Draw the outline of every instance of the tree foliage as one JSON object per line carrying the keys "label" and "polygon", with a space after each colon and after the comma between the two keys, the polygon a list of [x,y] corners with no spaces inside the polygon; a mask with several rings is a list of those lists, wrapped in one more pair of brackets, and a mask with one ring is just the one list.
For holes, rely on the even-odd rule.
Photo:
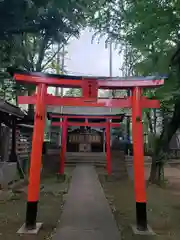
{"label": "tree foliage", "polygon": [[0,19],[1,23],[0,34],[0,39],[6,39],[6,37],[14,36],[12,34],[31,33],[35,33],[40,31],[52,37],[58,41],[64,39],[64,33],[73,33],[75,34],[79,32],[79,25],[83,26],[87,20],[90,14],[91,16],[97,8],[97,1],[92,1],[86,0],[82,1],[64,0],[58,1],[60,0],[18,0],[20,1],[12,0],[4,0],[0,2]]}
{"label": "tree foliage", "polygon": [[[93,15],[100,5],[100,1],[81,0],[77,1],[71,0],[17,0],[4,0],[0,2],[0,23],[1,21],[0,30],[0,80],[3,86],[10,86],[5,89],[15,93],[25,89],[22,86],[15,84],[9,79],[7,75],[4,78],[5,72],[7,67],[11,66],[29,71],[52,71],[53,68],[57,68],[55,61],[57,54],[61,51],[61,47],[68,42],[69,38],[73,36],[78,37],[80,30],[88,24],[89,17]],[[30,94],[35,90],[34,87],[26,86],[26,90]],[[4,88],[1,88],[1,92],[4,92]],[[2,94],[5,98],[7,94]],[[61,46],[59,49],[57,44]]]}
{"label": "tree foliage", "polygon": [[81,89],[77,88],[72,88],[68,89],[65,93],[65,96],[70,97],[81,97],[82,96],[82,92]]}
{"label": "tree foliage", "polygon": [[[145,1],[141,0],[137,1],[131,0],[117,0],[112,1],[107,1],[103,8],[96,14],[96,19],[92,19],[92,21],[97,30],[97,35],[102,36],[102,34],[107,35],[107,41],[112,40],[116,43],[120,50],[124,55],[125,59],[124,64],[126,68],[126,75],[132,74],[141,75],[167,75],[168,77],[163,87],[155,91],[147,91],[143,94],[160,99],[161,103],[161,108],[159,115],[162,120],[162,126],[160,136],[156,138],[156,143],[154,148],[152,165],[151,178],[152,181],[160,179],[161,175],[162,166],[165,158],[164,153],[166,154],[168,150],[168,145],[173,135],[180,126],[179,117],[180,119],[180,60],[180,36],[179,32],[180,20],[180,5],[179,1],[168,0],[170,1],[149,0]],[[146,115],[152,117],[152,111],[151,111]]]}

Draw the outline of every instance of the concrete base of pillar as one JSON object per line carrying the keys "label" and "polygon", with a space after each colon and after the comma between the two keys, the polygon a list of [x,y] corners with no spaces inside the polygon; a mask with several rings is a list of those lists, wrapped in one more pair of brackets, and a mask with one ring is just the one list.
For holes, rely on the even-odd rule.
{"label": "concrete base of pillar", "polygon": [[157,235],[155,233],[149,225],[147,226],[147,230],[146,231],[142,231],[138,230],[136,225],[131,225],[133,233],[136,235],[147,235],[145,236],[149,235],[147,236],[152,235]]}
{"label": "concrete base of pillar", "polygon": [[24,223],[21,228],[16,232],[19,234],[25,234],[34,235],[38,234],[38,233],[41,228],[43,224],[44,223],[36,223],[36,228],[31,230],[28,230],[25,225]]}

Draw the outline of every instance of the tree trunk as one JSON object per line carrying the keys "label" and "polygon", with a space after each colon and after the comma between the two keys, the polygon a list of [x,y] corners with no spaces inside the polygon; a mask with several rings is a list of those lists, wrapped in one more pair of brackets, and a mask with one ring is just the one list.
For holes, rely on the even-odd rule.
{"label": "tree trunk", "polygon": [[164,180],[164,162],[162,161],[157,161],[158,158],[155,156],[153,156],[152,159],[151,170],[150,174],[149,181],[154,184],[161,184]]}
{"label": "tree trunk", "polygon": [[177,100],[175,104],[173,117],[172,117],[171,121],[168,122],[166,126],[164,126],[162,133],[155,143],[155,147],[154,152],[152,158],[152,163],[151,167],[150,178],[149,179],[151,183],[160,183],[164,178],[164,173],[163,168],[165,160],[166,159],[169,148],[169,143],[171,139],[176,132],[180,125],[180,120],[179,122],[180,116],[180,100]]}
{"label": "tree trunk", "polygon": [[[28,106],[28,116],[34,116],[34,105],[30,104]],[[35,89],[32,89],[32,86],[29,90],[28,88],[28,96],[32,96],[35,92]]]}
{"label": "tree trunk", "polygon": [[153,113],[154,123],[153,129],[155,135],[156,134],[157,122],[157,109],[153,109]]}
{"label": "tree trunk", "polygon": [[45,54],[46,49],[48,42],[48,35],[45,35],[41,42],[40,46],[39,47],[38,59],[36,64],[35,69],[38,73],[39,72],[42,70],[42,64]]}
{"label": "tree trunk", "polygon": [[[41,72],[42,68],[42,64],[44,57],[48,41],[48,37],[49,36],[45,35],[41,42],[41,43],[39,47],[38,59],[35,67],[35,71],[40,72]],[[29,104],[28,107],[28,115],[30,116],[34,116],[34,105]],[[28,91],[28,96],[31,96],[35,91],[35,89],[30,88]]]}
{"label": "tree trunk", "polygon": [[154,134],[152,121],[151,114],[150,110],[149,112],[146,112],[146,117],[148,121],[148,125],[150,132],[150,133]]}

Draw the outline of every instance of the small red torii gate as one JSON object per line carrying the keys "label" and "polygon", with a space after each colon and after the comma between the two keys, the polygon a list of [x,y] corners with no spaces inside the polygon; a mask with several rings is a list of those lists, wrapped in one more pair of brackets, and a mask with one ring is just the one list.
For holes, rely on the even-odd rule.
{"label": "small red torii gate", "polygon": [[[61,175],[64,174],[64,170],[65,156],[66,150],[67,134],[67,130],[68,126],[80,126],[101,127],[105,128],[106,138],[106,167],[108,175],[112,174],[111,173],[111,159],[110,140],[110,128],[112,127],[117,128],[115,127],[120,127],[120,123],[109,122],[113,119],[119,120],[121,123],[124,117],[124,113],[118,116],[107,116],[79,115],[74,116],[72,115],[66,115],[62,114],[60,115],[54,114],[50,114],[51,119],[59,118],[64,120],[60,122],[52,122],[52,126],[58,126],[62,127],[62,139],[60,159],[60,170],[59,172]],[[84,118],[86,122],[74,122],[68,121],[67,122],[68,118],[76,119],[80,118]],[[89,122],[88,119],[105,119],[105,122]]]}
{"label": "small red torii gate", "polygon": [[[47,74],[32,72],[15,71],[10,73],[12,74],[16,81],[33,84],[37,85],[37,95],[33,96],[27,96],[19,97],[19,104],[36,104],[35,113],[31,157],[29,181],[27,206],[25,228],[28,229],[35,229],[37,226],[36,221],[39,196],[40,176],[42,149],[45,121],[46,109],[46,105],[71,106],[111,107],[120,108],[132,108],[132,127],[134,163],[134,179],[136,206],[136,217],[138,230],[143,231],[147,230],[146,196],[146,191],[144,171],[144,160],[143,137],[142,110],[144,108],[160,108],[160,103],[156,100],[149,100],[145,97],[142,96],[142,88],[153,88],[158,87],[164,84],[164,78],[149,77],[145,78],[140,77],[123,79],[119,78],[93,77],[72,76]],[[55,97],[47,94],[47,86],[51,86],[67,88],[82,88],[82,97],[78,98]],[[98,89],[131,89],[132,96],[122,99],[98,99]]]}

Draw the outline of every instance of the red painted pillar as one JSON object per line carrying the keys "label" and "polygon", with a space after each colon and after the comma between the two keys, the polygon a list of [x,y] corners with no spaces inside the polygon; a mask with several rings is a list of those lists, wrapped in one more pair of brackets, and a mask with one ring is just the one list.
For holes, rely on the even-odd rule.
{"label": "red painted pillar", "polygon": [[62,136],[61,145],[62,143],[61,147],[60,162],[60,175],[63,175],[64,173],[65,157],[66,152],[67,138],[67,117],[64,117],[62,127]]}
{"label": "red painted pillar", "polygon": [[109,120],[107,120],[106,125],[106,160],[107,160],[106,164],[108,175],[111,175],[111,156],[110,141],[110,124]]}
{"label": "red painted pillar", "polygon": [[40,176],[42,161],[42,149],[44,136],[45,118],[45,111],[46,113],[45,104],[45,97],[47,90],[47,86],[44,84],[40,84],[37,88],[37,97],[35,109],[34,126],[33,136],[32,143],[31,159],[30,164],[29,183],[28,190],[28,199],[27,203],[26,220],[26,228],[28,229],[32,229],[36,228],[37,207],[39,198]]}
{"label": "red painted pillar", "polygon": [[134,184],[135,190],[136,208],[137,228],[142,231],[148,230],[147,229],[147,222],[146,203],[146,186],[145,182],[144,163],[144,146],[143,133],[142,114],[141,103],[140,105],[141,97],[141,90],[139,87],[135,87],[132,91],[132,127],[133,145],[134,167]]}

